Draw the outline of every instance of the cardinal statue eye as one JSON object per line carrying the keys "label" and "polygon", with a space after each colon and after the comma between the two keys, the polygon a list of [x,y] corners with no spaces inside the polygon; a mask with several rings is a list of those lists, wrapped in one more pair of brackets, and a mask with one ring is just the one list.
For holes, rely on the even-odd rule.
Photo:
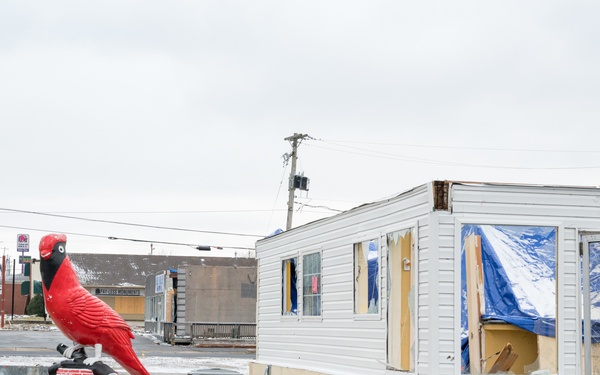
{"label": "cardinal statue eye", "polygon": [[62,245],[58,247],[58,251],[61,253],[65,253],[63,252],[65,251],[64,246],[62,246]]}

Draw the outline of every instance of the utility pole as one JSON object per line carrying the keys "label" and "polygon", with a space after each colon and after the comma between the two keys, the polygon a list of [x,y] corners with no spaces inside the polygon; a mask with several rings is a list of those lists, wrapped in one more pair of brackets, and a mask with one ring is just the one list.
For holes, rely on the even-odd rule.
{"label": "utility pole", "polygon": [[4,328],[5,318],[5,301],[6,287],[6,283],[5,279],[6,275],[5,268],[6,270],[6,257],[4,253],[2,256],[2,278],[1,282],[2,288],[1,302],[0,321],[0,328]]}
{"label": "utility pole", "polygon": [[310,138],[307,134],[294,133],[294,135],[283,139],[291,142],[292,146],[292,153],[283,155],[287,158],[288,161],[291,156],[291,167],[288,191],[289,189],[288,206],[287,219],[286,230],[291,229],[292,225],[292,221],[294,202],[294,195],[295,191],[294,182],[294,177],[296,172],[297,149],[303,139]]}

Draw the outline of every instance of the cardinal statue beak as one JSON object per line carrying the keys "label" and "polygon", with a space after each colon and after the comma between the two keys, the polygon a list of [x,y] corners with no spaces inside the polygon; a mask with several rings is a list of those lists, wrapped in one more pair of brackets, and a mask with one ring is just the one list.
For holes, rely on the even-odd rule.
{"label": "cardinal statue beak", "polygon": [[50,250],[40,250],[40,255],[44,260],[48,260],[50,257],[52,253],[52,252],[51,248]]}

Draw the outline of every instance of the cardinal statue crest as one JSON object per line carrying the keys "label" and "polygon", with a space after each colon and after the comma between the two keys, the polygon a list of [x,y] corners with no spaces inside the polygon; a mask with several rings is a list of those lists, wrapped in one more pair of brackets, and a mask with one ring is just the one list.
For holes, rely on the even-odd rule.
{"label": "cardinal statue crest", "polygon": [[99,360],[103,351],[111,356],[127,371],[133,375],[149,375],[132,348],[131,340],[134,336],[130,326],[108,305],[81,286],[66,251],[66,234],[48,234],[41,239],[39,247],[41,261],[40,268],[42,277],[44,301],[50,317],[63,334],[73,341],[76,345],[65,350],[65,357],[70,358],[76,350],[89,346],[95,348],[95,356],[85,359],[85,364],[91,365]]}

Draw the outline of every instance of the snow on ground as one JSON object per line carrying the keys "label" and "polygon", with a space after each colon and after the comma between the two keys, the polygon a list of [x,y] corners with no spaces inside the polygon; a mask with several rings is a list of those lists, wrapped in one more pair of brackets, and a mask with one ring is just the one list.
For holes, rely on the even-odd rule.
{"label": "snow on ground", "polygon": [[[220,368],[239,372],[240,374],[249,375],[248,363],[248,359],[230,358],[193,358],[171,357],[141,357],[141,362],[151,374],[159,373],[178,374],[186,374],[197,369]],[[60,357],[39,357],[17,356],[0,356],[0,366],[50,366],[65,359]],[[125,373],[117,363],[109,357],[103,357],[102,361],[120,373]]]}
{"label": "snow on ground", "polygon": [[[194,370],[201,369],[219,368],[236,371],[243,375],[249,375],[249,360],[245,358],[207,357],[173,357],[151,356],[142,356],[140,359],[142,363],[148,370],[151,374],[159,373],[170,374],[186,374]],[[57,362],[65,360],[65,358],[59,355],[46,357],[40,356],[36,357],[26,356],[0,356],[0,366],[50,366]],[[40,319],[33,316],[19,315],[15,315],[16,324],[6,319],[5,330],[22,331],[58,331],[57,326],[46,324],[20,324],[19,320],[33,320]],[[120,373],[118,374],[127,374],[110,356],[103,356],[102,361]],[[159,343],[153,335],[147,334],[135,328],[136,333]]]}

